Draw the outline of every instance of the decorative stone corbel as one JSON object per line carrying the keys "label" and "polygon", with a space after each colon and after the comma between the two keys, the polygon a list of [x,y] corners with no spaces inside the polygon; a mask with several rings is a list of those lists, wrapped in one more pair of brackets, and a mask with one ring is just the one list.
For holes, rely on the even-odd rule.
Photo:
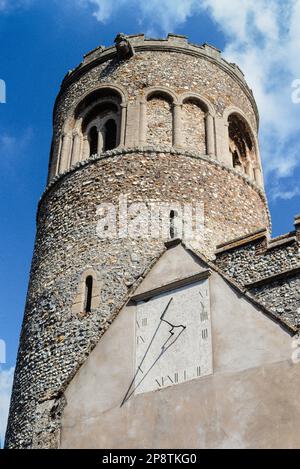
{"label": "decorative stone corbel", "polygon": [[119,33],[114,40],[117,51],[117,54],[119,61],[129,59],[134,56],[135,52],[133,47],[128,38],[124,33]]}

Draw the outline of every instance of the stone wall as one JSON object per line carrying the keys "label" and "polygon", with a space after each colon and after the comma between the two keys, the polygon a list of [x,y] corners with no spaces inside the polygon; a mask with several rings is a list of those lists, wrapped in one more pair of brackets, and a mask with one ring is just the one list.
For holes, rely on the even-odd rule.
{"label": "stone wall", "polygon": [[300,327],[300,261],[299,238],[299,224],[296,231],[284,236],[271,240],[263,233],[255,240],[247,242],[247,237],[244,241],[236,242],[237,245],[232,247],[223,247],[217,251],[216,264],[225,274],[254,296],[273,314],[292,326]]}
{"label": "stone wall", "polygon": [[256,297],[270,312],[288,324],[297,328],[300,328],[300,274],[287,276],[281,280],[275,281],[271,281],[268,283],[259,287],[249,289],[250,293]]}
{"label": "stone wall", "polygon": [[299,245],[296,239],[289,244],[273,246],[268,241],[265,235],[258,239],[248,243],[243,244],[232,249],[222,251],[217,253],[216,264],[221,270],[232,278],[242,286],[267,278],[280,273],[286,271],[299,267],[300,263]]}
{"label": "stone wall", "polygon": [[135,56],[128,61],[119,62],[114,58],[92,68],[67,88],[59,97],[55,111],[55,128],[59,131],[77,103],[87,91],[95,89],[100,83],[117,84],[126,90],[129,102],[133,102],[147,88],[158,86],[173,89],[177,94],[188,91],[198,93],[208,100],[215,108],[218,115],[222,116],[225,109],[231,106],[239,108],[249,119],[254,129],[258,126],[252,104],[236,80],[218,66],[204,59],[187,56],[184,51],[176,52],[169,52],[167,48],[165,52],[137,51]]}

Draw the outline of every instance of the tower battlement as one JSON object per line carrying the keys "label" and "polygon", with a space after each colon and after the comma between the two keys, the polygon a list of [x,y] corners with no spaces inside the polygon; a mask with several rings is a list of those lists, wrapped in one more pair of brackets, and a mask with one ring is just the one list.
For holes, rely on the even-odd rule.
{"label": "tower battlement", "polygon": [[[223,58],[219,49],[207,43],[200,45],[189,42],[187,36],[173,34],[169,33],[166,39],[148,38],[143,34],[129,35],[127,37],[137,51],[146,50],[161,50],[173,52],[184,52],[189,55],[193,55],[196,57],[202,56],[212,61],[219,61],[220,65],[228,69],[232,73],[236,74],[236,78],[242,81],[251,94],[253,94],[245,79],[242,71],[237,64],[228,62]],[[75,77],[77,72],[82,69],[87,65],[95,61],[105,61],[115,56],[116,54],[115,46],[106,47],[101,45],[84,55],[83,60],[76,68],[68,72],[62,84],[63,87],[68,85]],[[255,98],[252,96],[253,102]]]}

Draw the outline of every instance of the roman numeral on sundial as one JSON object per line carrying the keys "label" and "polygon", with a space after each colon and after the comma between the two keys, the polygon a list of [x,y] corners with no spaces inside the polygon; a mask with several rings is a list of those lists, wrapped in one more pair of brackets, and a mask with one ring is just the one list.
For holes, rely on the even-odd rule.
{"label": "roman numeral on sundial", "polygon": [[[144,354],[142,359],[137,367],[136,372],[133,378],[121,404],[121,406],[129,399],[144,380],[156,364],[160,359],[166,352],[178,339],[185,330],[187,326],[173,324],[167,320],[165,318],[166,313],[173,299],[173,296],[169,301],[162,314],[160,317],[160,320],[154,333]],[[142,366],[155,339],[157,339],[157,334],[160,328],[163,323],[167,324],[170,327],[169,332],[169,336],[163,343],[159,344],[158,354],[152,363],[148,368],[144,370],[143,376],[138,380],[137,379]],[[138,336],[138,342],[142,336]],[[172,379],[168,377],[172,382],[173,383]],[[157,381],[157,382],[159,386],[159,382]]]}

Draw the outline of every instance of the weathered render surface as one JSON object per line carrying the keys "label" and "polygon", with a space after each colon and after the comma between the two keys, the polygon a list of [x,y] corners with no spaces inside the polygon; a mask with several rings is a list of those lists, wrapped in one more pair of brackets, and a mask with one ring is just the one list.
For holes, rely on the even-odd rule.
{"label": "weathered render surface", "polygon": [[[289,334],[263,314],[247,300],[242,298],[216,273],[212,273],[210,280],[214,371],[212,375],[153,392],[135,395],[120,407],[124,395],[134,373],[134,339],[135,305],[125,307],[67,388],[65,395],[67,403],[63,414],[61,440],[61,448],[275,448],[296,448],[299,444],[300,403],[297,396],[300,383],[300,368],[291,362],[291,339]],[[150,290],[179,278],[195,273],[206,264],[191,258],[180,245],[167,251],[139,287],[139,292]],[[128,336],[124,335],[123,330],[128,331]]]}
{"label": "weathered render surface", "polygon": [[[256,255],[256,242],[247,242],[250,235],[260,230],[270,231],[270,218],[264,190],[257,137],[258,115],[254,99],[238,67],[223,60],[219,51],[209,45],[199,46],[188,44],[187,38],[171,35],[165,40],[148,40],[140,35],[128,37],[135,54],[121,60],[115,47],[96,49],[86,56],[81,64],[65,78],[54,108],[54,126],[47,187],[39,205],[37,217],[37,232],[24,320],[22,330],[5,446],[11,448],[59,447],[62,412],[66,403],[64,392],[101,337],[99,345],[106,340],[116,318],[144,277],[165,250],[165,239],[121,237],[102,238],[97,235],[98,205],[108,202],[118,204],[120,196],[126,195],[128,202],[161,202],[203,204],[205,228],[191,247],[214,261],[216,246],[238,238],[246,240],[243,248],[230,250],[223,246],[223,255],[217,252],[216,265],[228,278],[262,302],[256,308],[271,309],[277,317],[283,307],[282,317],[294,328],[298,323],[296,319],[298,278],[290,276],[289,283],[277,278],[269,282],[267,287],[246,285],[280,271],[299,268],[299,237],[287,244]],[[244,124],[251,153],[244,171],[238,151],[234,158],[229,149],[229,118],[233,115]],[[97,291],[93,297],[91,311],[83,311],[83,283],[88,275],[93,275]],[[116,132],[113,148],[107,146],[105,130],[108,120],[115,120]],[[284,373],[297,373],[286,365],[285,351],[282,356]],[[98,131],[98,141],[92,141],[90,130]],[[239,150],[240,136],[233,135],[235,147]],[[245,382],[251,378],[251,371],[246,371]],[[259,367],[255,380],[264,371]],[[256,397],[262,398],[262,386]],[[149,435],[149,444],[157,444]],[[272,374],[268,387],[276,376]]]}

